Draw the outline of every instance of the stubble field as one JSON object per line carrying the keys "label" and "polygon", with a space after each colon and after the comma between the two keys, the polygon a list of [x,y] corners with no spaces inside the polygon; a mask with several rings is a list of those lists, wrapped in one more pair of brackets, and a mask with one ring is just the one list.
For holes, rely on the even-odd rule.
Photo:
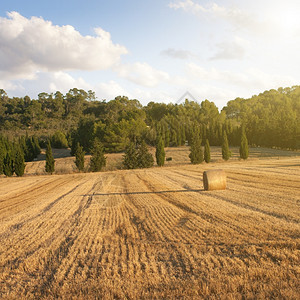
{"label": "stubble field", "polygon": [[[188,163],[188,148],[169,149],[166,155],[174,158],[166,167],[137,170],[120,170],[97,173],[27,176],[20,178],[0,178],[0,299],[9,299],[178,299],[264,299],[268,298],[299,299],[300,257],[300,155],[288,156],[289,152],[272,151],[273,155],[267,155],[263,149],[257,151],[249,161],[243,162],[234,158],[228,162],[221,162],[217,153],[213,153],[213,163],[194,166]],[[226,171],[228,187],[223,191],[203,191],[202,171],[220,167]],[[27,174],[36,174],[37,167],[43,161],[37,161],[27,165]],[[118,164],[120,156],[114,155],[109,157],[108,169]],[[61,164],[67,164],[72,169],[73,158],[61,158]]]}

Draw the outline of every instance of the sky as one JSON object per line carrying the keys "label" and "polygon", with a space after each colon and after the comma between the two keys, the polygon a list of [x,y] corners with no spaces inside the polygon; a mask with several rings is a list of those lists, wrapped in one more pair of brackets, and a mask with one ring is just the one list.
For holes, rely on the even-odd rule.
{"label": "sky", "polygon": [[58,91],[65,93],[70,89],[75,88],[94,91],[99,100],[111,100],[120,95],[139,100],[144,105],[151,102],[177,103],[186,92],[190,94],[187,98],[201,102],[206,99],[212,101],[221,109],[229,101],[238,97],[247,98],[267,90],[300,85],[300,0],[216,0],[212,1],[200,0],[64,0],[11,0],[0,2],[0,88],[4,89],[10,97],[22,97],[28,95],[35,100],[40,92],[54,93]]}

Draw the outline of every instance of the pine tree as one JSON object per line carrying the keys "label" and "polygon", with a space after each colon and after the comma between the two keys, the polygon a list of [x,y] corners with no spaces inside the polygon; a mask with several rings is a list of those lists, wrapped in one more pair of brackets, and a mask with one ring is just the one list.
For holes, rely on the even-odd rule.
{"label": "pine tree", "polygon": [[157,141],[156,148],[156,153],[155,153],[157,165],[159,166],[163,166],[165,161],[165,156],[164,143],[161,136],[160,135]]}
{"label": "pine tree", "polygon": [[223,134],[222,149],[222,158],[227,161],[231,156],[231,151],[229,149],[228,141],[226,132],[224,130]]}
{"label": "pine tree", "polygon": [[244,159],[245,160],[247,159],[249,155],[248,142],[245,131],[246,130],[242,129],[241,142],[239,151],[240,153],[240,158]]}
{"label": "pine tree", "polygon": [[20,177],[24,175],[25,167],[25,163],[24,154],[20,146],[18,146],[16,150],[15,156],[14,167],[15,174]]}
{"label": "pine tree", "polygon": [[206,139],[206,141],[204,149],[204,159],[206,163],[209,163],[211,159],[210,152],[210,147],[208,139]]}
{"label": "pine tree", "polygon": [[106,166],[106,158],[104,155],[104,150],[103,146],[100,141],[96,138],[94,141],[92,151],[91,149],[92,156],[90,162],[90,170],[93,172],[97,172],[101,171],[102,168]]}
{"label": "pine tree", "polygon": [[149,168],[153,166],[154,162],[152,154],[150,153],[146,144],[145,141],[141,141],[143,142],[139,145],[137,152],[137,164],[138,168]]}
{"label": "pine tree", "polygon": [[137,157],[137,152],[135,144],[132,142],[130,142],[127,147],[126,147],[124,156],[123,157],[123,165],[125,169],[133,169],[137,168],[138,164]]}
{"label": "pine tree", "polygon": [[46,150],[46,160],[45,171],[48,173],[52,174],[54,172],[55,168],[55,161],[53,157],[51,145],[50,140],[48,140],[48,142]]}
{"label": "pine tree", "polygon": [[13,175],[14,171],[14,163],[11,151],[8,151],[4,160],[3,172],[5,175],[9,177]]}
{"label": "pine tree", "polygon": [[83,150],[83,148],[79,143],[78,141],[75,154],[75,163],[77,167],[77,168],[79,171],[83,171],[84,169],[84,160],[85,154]]}
{"label": "pine tree", "polygon": [[201,140],[199,135],[199,131],[197,130],[196,130],[193,135],[192,141],[191,144],[189,157],[192,164],[198,164],[202,163],[204,159],[203,156],[203,152],[201,144]]}

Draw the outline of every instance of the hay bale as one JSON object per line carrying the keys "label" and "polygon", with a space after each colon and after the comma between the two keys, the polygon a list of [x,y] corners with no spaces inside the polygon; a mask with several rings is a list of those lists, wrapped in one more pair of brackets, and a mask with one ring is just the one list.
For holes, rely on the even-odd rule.
{"label": "hay bale", "polygon": [[204,190],[222,190],[226,189],[226,175],[225,171],[220,169],[215,169],[217,170],[212,170],[204,171],[203,174],[203,180]]}

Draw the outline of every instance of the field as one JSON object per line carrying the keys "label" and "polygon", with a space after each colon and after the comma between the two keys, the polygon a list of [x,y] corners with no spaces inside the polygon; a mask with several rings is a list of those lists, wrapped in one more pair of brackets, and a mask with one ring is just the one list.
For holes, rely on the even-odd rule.
{"label": "field", "polygon": [[[222,163],[218,149],[213,149],[212,164],[192,165],[188,163],[188,147],[167,150],[167,155],[173,158],[165,167],[136,170],[115,170],[120,163],[122,154],[109,155],[107,172],[62,174],[74,170],[73,157],[57,158],[58,175],[42,175],[44,160],[28,163],[25,177],[0,178],[0,299],[9,299],[218,299],[299,299],[300,281],[300,157],[299,152],[259,149],[251,149],[252,158],[245,162],[237,160],[237,149],[233,149],[233,159]],[[227,189],[222,191],[203,191],[202,171],[221,167],[227,174]]]}

